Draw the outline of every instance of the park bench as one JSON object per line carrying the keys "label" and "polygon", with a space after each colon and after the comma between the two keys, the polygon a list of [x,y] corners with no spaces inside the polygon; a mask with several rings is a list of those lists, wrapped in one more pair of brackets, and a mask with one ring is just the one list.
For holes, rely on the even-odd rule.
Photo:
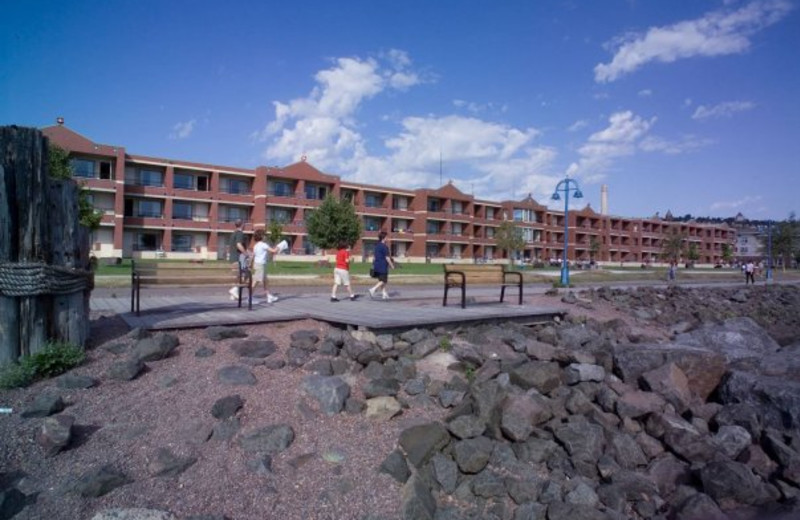
{"label": "park bench", "polygon": [[500,264],[443,264],[445,276],[443,306],[447,305],[448,292],[451,287],[461,287],[461,307],[466,308],[466,284],[493,284],[501,286],[500,302],[504,302],[505,289],[510,286],[518,288],[519,298],[519,304],[522,305],[523,290],[521,273],[506,270],[504,265]]}
{"label": "park bench", "polygon": [[[132,261],[131,311],[140,314],[140,295],[142,287],[146,286],[167,285],[190,286],[236,286],[247,289],[248,310],[252,310],[252,272],[249,268],[236,267],[231,263],[173,262],[158,262]],[[244,291],[239,290],[238,307],[242,308],[242,298]]]}

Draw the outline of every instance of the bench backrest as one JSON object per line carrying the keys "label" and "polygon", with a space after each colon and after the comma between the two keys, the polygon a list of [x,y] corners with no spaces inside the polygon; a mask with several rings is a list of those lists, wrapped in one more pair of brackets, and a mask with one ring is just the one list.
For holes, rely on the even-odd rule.
{"label": "bench backrest", "polygon": [[460,272],[464,273],[466,283],[503,283],[503,274],[506,268],[501,264],[443,264],[445,273],[452,272]]}
{"label": "bench backrest", "polygon": [[199,285],[222,285],[234,283],[238,275],[238,269],[232,263],[203,263],[181,262],[134,262],[132,266],[133,273],[138,276],[141,285],[176,284]]}

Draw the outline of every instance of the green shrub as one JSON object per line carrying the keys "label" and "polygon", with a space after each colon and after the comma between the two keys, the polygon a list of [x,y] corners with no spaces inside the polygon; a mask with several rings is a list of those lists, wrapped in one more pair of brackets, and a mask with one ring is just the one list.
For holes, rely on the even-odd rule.
{"label": "green shrub", "polygon": [[439,343],[439,347],[442,351],[447,352],[451,350],[452,346],[451,342],[449,337],[445,336],[444,336],[440,338]]}
{"label": "green shrub", "polygon": [[62,374],[83,362],[85,358],[85,353],[80,347],[64,342],[48,342],[43,350],[29,356],[20,359],[19,363],[9,364],[0,368],[0,388],[10,388],[27,386],[37,378],[47,378]]}
{"label": "green shrub", "polygon": [[0,388],[7,389],[28,386],[36,376],[34,367],[13,363],[8,363],[0,367]]}

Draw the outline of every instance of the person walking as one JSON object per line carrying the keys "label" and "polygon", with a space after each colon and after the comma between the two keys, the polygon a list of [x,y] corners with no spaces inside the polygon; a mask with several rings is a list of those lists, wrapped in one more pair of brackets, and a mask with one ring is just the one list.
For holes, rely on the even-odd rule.
{"label": "person walking", "polygon": [[275,254],[279,253],[279,248],[275,247],[270,247],[264,240],[264,229],[257,229],[254,234],[255,244],[253,248],[253,265],[254,269],[253,278],[253,292],[259,283],[263,285],[265,291],[264,296],[267,303],[273,303],[279,299],[270,293],[268,287],[267,264],[270,253]]}
{"label": "person walking", "polygon": [[746,285],[750,283],[754,285],[755,283],[755,265],[752,260],[748,261],[745,267]]}
{"label": "person walking", "polygon": [[356,300],[357,296],[353,293],[350,280],[349,265],[351,258],[348,245],[341,241],[338,246],[334,271],[334,281],[331,296],[331,302],[338,302],[337,291],[339,285],[344,285],[348,292],[350,300]]}
{"label": "person walking", "polygon": [[377,291],[381,288],[381,296],[383,300],[388,300],[389,296],[387,291],[388,279],[388,274],[389,268],[394,268],[394,264],[390,256],[389,248],[385,242],[387,234],[385,231],[381,231],[378,236],[378,243],[375,248],[374,254],[373,267],[374,277],[379,280],[375,286],[369,289],[369,293],[372,298],[375,298]]}
{"label": "person walking", "polygon": [[667,276],[667,280],[671,282],[675,281],[676,279],[677,267],[677,262],[675,261],[671,261],[668,269]]}
{"label": "person walking", "polygon": [[[242,230],[243,224],[242,219],[237,219],[234,224],[235,230],[231,238],[229,260],[237,262],[237,271],[241,272],[241,269],[246,269],[248,260],[247,257],[247,250],[244,241],[244,234]],[[238,300],[240,296],[240,287],[236,285],[229,290],[230,300]]]}

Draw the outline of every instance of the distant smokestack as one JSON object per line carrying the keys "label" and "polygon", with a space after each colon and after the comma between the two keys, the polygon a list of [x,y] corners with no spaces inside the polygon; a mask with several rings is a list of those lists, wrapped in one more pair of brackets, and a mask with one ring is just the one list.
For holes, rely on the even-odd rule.
{"label": "distant smokestack", "polygon": [[604,184],[601,187],[601,205],[600,212],[603,216],[608,214],[608,186]]}

